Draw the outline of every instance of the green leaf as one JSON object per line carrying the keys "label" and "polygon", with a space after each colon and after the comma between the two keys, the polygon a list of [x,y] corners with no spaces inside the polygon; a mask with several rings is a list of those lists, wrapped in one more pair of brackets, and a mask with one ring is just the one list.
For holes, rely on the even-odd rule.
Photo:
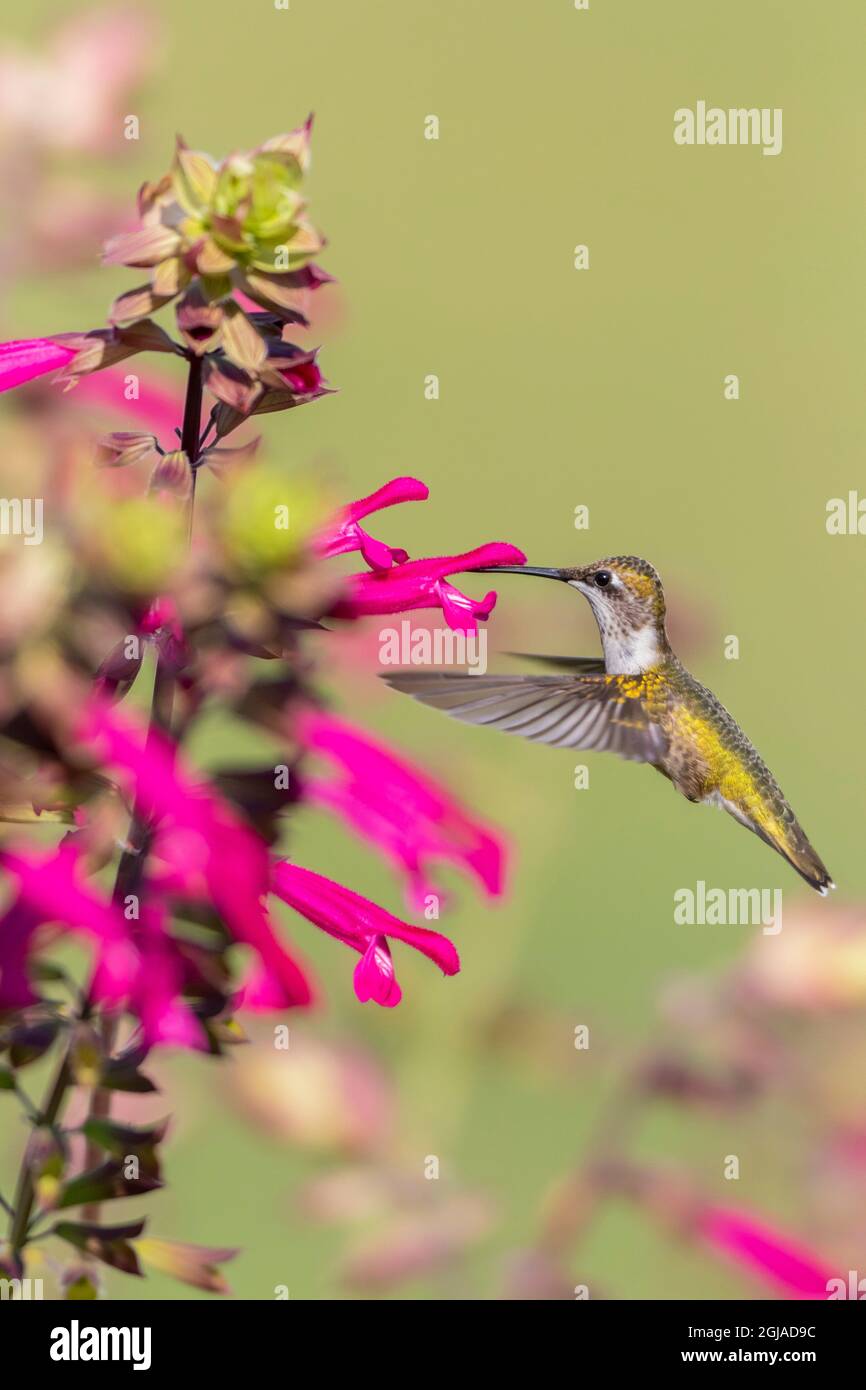
{"label": "green leaf", "polygon": [[178,232],[169,227],[157,224],[117,235],[106,243],[102,258],[103,264],[147,268],[153,267],[174,254],[181,245],[181,238]]}
{"label": "green leaf", "polygon": [[57,964],[46,959],[33,959],[28,967],[31,978],[41,983],[52,983],[69,982],[69,977],[66,971]]}
{"label": "green leaf", "polygon": [[148,283],[123,293],[114,300],[109,312],[109,322],[116,326],[129,325],[147,317],[170,301],[173,295],[157,295]]}
{"label": "green leaf", "polygon": [[255,377],[267,361],[268,355],[266,345],[255,327],[237,303],[227,303],[225,307],[222,328],[222,345],[227,355],[239,368]]}
{"label": "green leaf", "polygon": [[157,438],[152,434],[143,432],[117,431],[102,435],[96,442],[96,466],[115,468],[150,460],[156,455]]}
{"label": "green leaf", "polygon": [[262,390],[260,383],[226,358],[211,356],[205,360],[205,376],[207,387],[218,400],[244,416],[250,412],[259,398]]}
{"label": "green leaf", "polygon": [[111,1159],[98,1167],[81,1174],[67,1182],[60,1190],[54,1203],[55,1208],[60,1209],[83,1204],[97,1204],[107,1201],[140,1195],[160,1188],[164,1185],[158,1178],[146,1172],[135,1178],[128,1178],[124,1173],[125,1164],[115,1159]]}
{"label": "green leaf", "polygon": [[176,153],[173,174],[173,186],[176,197],[185,211],[193,215],[197,214],[210,205],[216,189],[217,171],[210,157],[203,153],[191,150],[179,142]]}
{"label": "green leaf", "polygon": [[109,1068],[104,1069],[100,1085],[103,1089],[138,1094],[152,1093],[158,1090],[155,1084],[146,1076],[142,1073],[133,1069]]}
{"label": "green leaf", "polygon": [[160,1170],[156,1149],[165,1137],[168,1125],[167,1120],[149,1127],[138,1127],[120,1124],[108,1118],[90,1117],[82,1127],[81,1132],[92,1142],[97,1144],[115,1157],[121,1159],[133,1154],[139,1159],[142,1172],[158,1179]]}
{"label": "green leaf", "polygon": [[13,1068],[22,1068],[39,1059],[51,1048],[61,1030],[65,1025],[62,1019],[56,1018],[30,1024],[23,1024],[8,1031],[4,1038],[8,1048],[9,1060]]}
{"label": "green leaf", "polygon": [[130,1242],[142,1234],[146,1222],[142,1221],[111,1227],[102,1227],[93,1223],[61,1222],[54,1226],[51,1233],[78,1249],[112,1267],[127,1273],[143,1277],[136,1252]]}
{"label": "green leaf", "polygon": [[141,1047],[127,1049],[117,1057],[110,1060],[103,1067],[100,1084],[102,1088],[132,1093],[148,1093],[157,1091],[155,1084],[138,1069],[147,1054],[148,1049]]}
{"label": "green leaf", "polygon": [[296,285],[275,273],[248,271],[244,278],[242,288],[250,297],[268,309],[276,308],[287,321],[300,323],[306,325],[308,321],[301,308],[305,297]]}

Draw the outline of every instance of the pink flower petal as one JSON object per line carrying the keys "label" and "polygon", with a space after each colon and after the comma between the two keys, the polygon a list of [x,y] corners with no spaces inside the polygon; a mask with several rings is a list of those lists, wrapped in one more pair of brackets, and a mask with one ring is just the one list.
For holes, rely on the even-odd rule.
{"label": "pink flower petal", "polygon": [[370,536],[358,523],[361,519],[382,509],[408,501],[426,500],[430,490],[420,481],[410,477],[399,477],[389,481],[370,495],[347,505],[321,534],[314,545],[320,555],[327,557],[359,550],[369,565],[376,570],[388,570],[393,563],[402,564],[409,558],[405,550],[390,547]]}
{"label": "pink flower petal", "polygon": [[441,608],[447,622],[458,630],[477,631],[477,618],[487,618],[496,601],[495,592],[488,593],[483,601],[471,600],[452,586],[441,582],[451,575],[497,564],[524,564],[525,556],[517,548],[504,543],[493,542],[461,555],[408,561],[394,569],[348,576],[348,592],[334,605],[333,616],[348,618]]}
{"label": "pink flower petal", "polygon": [[17,340],[0,344],[0,391],[13,389],[35,378],[60,369],[75,357],[75,351],[49,339],[40,338],[28,340]]}
{"label": "pink flower petal", "polygon": [[408,902],[413,909],[422,910],[430,896],[442,898],[434,882],[426,876],[422,863],[422,852],[429,848],[431,858],[435,850],[424,842],[422,833],[414,831],[387,802],[374,803],[355,787],[332,780],[304,777],[302,787],[304,803],[316,805],[339,817],[356,833],[374,845],[405,874],[408,882]]}
{"label": "pink flower petal", "polygon": [[339,815],[406,870],[417,902],[432,890],[423,868],[429,860],[444,859],[470,870],[490,895],[502,893],[505,851],[498,837],[468,813],[446,788],[364,732],[320,710],[309,708],[295,721],[294,734],[307,750],[327,758],[346,779],[344,784],[313,777],[302,779],[305,796]]}
{"label": "pink flower petal", "polygon": [[0,1009],[16,1009],[23,1008],[37,1001],[38,996],[31,986],[27,970],[27,963],[33,934],[40,924],[39,914],[18,899],[7,910],[0,920]]}
{"label": "pink flower petal", "polygon": [[203,1050],[208,1049],[208,1040],[204,1028],[187,1002],[181,997],[184,977],[183,964],[176,945],[165,929],[164,914],[158,909],[150,908],[142,913],[137,940],[142,959],[138,978],[133,988],[130,1006],[140,1019],[144,1041],[149,1046],[161,1045]]}
{"label": "pink flower petal", "polygon": [[424,501],[429,497],[429,488],[420,480],[406,476],[393,478],[369,495],[347,505],[344,510],[346,518],[351,521],[358,521],[377,511],[410,501]]}
{"label": "pink flower petal", "polygon": [[[180,767],[173,746],[160,736],[147,736],[115,707],[95,698],[81,722],[79,733],[82,740],[101,749],[107,762],[131,776],[140,809],[157,822],[156,852],[165,859],[175,887],[210,900],[236,940],[253,948],[269,976],[269,997],[277,1007],[306,1006],[312,1001],[312,989],[303,972],[281,944],[268,919],[265,900],[269,885],[270,862],[266,843],[238,819],[232,809],[207,784],[193,783]],[[261,988],[251,988],[244,999],[252,1005],[263,998]]]}
{"label": "pink flower petal", "polygon": [[[365,955],[372,942],[379,937],[401,940],[423,954],[449,975],[459,972],[459,957],[453,943],[438,933],[414,926],[397,918],[378,905],[347,888],[310,870],[282,860],[273,870],[273,889],[281,899],[323,930]],[[370,959],[368,971],[376,964]]]}
{"label": "pink flower petal", "polygon": [[391,954],[387,942],[383,936],[376,936],[371,941],[354,971],[353,980],[356,996],[362,1003],[371,1000],[384,1007],[395,1007],[402,999],[402,992],[396,978]]}
{"label": "pink flower petal", "polygon": [[455,630],[469,633],[477,631],[477,619],[487,620],[495,607],[497,596],[495,591],[490,591],[483,600],[475,601],[465,595],[445,580],[440,579],[435,582],[434,589],[449,627]]}
{"label": "pink flower petal", "polygon": [[817,1256],[804,1246],[758,1221],[749,1214],[732,1208],[709,1207],[700,1216],[699,1229],[705,1240],[713,1247],[769,1284],[781,1290],[788,1298],[823,1300],[828,1297],[828,1281],[832,1276]]}
{"label": "pink flower petal", "polygon": [[14,850],[7,848],[0,853],[0,866],[16,880],[22,904],[42,923],[56,922],[84,932],[96,945],[98,952],[93,989],[96,998],[119,1003],[128,993],[135,979],[139,964],[139,955],[129,935],[129,926],[116,906],[83,881],[78,847],[68,840],[53,851],[43,853],[23,844]]}

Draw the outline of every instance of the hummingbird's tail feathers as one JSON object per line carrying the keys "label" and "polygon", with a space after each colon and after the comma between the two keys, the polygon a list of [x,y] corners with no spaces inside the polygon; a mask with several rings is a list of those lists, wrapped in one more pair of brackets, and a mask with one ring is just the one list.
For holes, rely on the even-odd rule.
{"label": "hummingbird's tail feathers", "polygon": [[796,842],[792,844],[774,846],[809,885],[822,896],[826,896],[829,890],[836,886],[824,864],[799,826],[795,822]]}
{"label": "hummingbird's tail feathers", "polygon": [[755,814],[750,814],[743,808],[717,794],[705,800],[713,802],[729,812],[738,822],[750,830],[784,858],[805,881],[822,896],[826,896],[829,890],[836,885],[785,801],[780,799],[777,810],[771,821],[761,825]]}
{"label": "hummingbird's tail feathers", "polygon": [[508,656],[521,659],[528,660],[551,669],[569,672],[573,674],[605,674],[605,663],[603,657],[579,657],[517,652],[506,652]]}
{"label": "hummingbird's tail feathers", "polygon": [[391,687],[467,723],[493,727],[553,746],[613,752],[626,759],[656,764],[666,750],[666,737],[653,721],[642,699],[631,692],[625,678],[601,675],[565,676],[477,676],[452,673],[402,672],[382,676]]}

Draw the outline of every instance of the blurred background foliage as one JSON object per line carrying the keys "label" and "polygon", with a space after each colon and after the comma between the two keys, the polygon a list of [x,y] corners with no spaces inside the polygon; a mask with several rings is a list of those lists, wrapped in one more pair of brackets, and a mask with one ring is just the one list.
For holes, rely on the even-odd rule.
{"label": "blurred background foliage", "polygon": [[[261,423],[269,458],[348,500],[403,472],[425,479],[432,497],[377,530],[415,555],[455,552],[491,538],[520,544],[531,562],[551,566],[634,552],[656,563],[667,585],[674,645],[738,718],[774,770],[840,887],[834,902],[821,903],[759,842],[722,817],[692,808],[647,770],[589,755],[590,789],[573,789],[574,757],[451,723],[380,688],[373,671],[379,621],[341,641],[346,660],[330,670],[335,707],[383,733],[502,829],[514,849],[508,898],[490,906],[458,884],[439,924],[460,946],[463,973],[444,981],[422,960],[400,958],[405,1002],[394,1012],[358,1006],[342,958],[296,921],[290,929],[325,986],[321,1012],[292,1019],[288,1072],[277,1074],[268,1039],[223,1063],[167,1055],[156,1068],[177,1121],[167,1155],[170,1186],[149,1205],[159,1233],[243,1249],[227,1273],[238,1298],[292,1298],[501,1296],[513,1253],[531,1243],[548,1189],[582,1152],[632,1051],[660,1040],[659,995],[678,977],[730,966],[755,937],[755,928],[674,925],[673,892],[695,885],[782,887],[786,913],[800,903],[815,919],[863,901],[863,537],[828,537],[824,507],[862,482],[865,162],[861,69],[866,11],[853,0],[820,10],[806,0],[628,3],[577,12],[569,1],[292,0],[287,12],[268,1],[153,0],[150,70],[121,113],[140,117],[140,138],[72,162],[103,196],[132,204],[137,185],[167,168],[176,133],[218,156],[294,126],[315,110],[313,210],[330,243],[319,262],[338,278],[310,335],[337,396]],[[706,1113],[665,1102],[654,1108],[638,1152],[684,1166],[711,1200],[737,1202],[827,1244],[820,1214],[803,1196],[817,1172],[816,1131],[792,1096]],[[467,1237],[467,1260],[399,1282],[345,1282],[360,1235],[314,1218],[329,1198],[313,1188],[361,1145],[378,1173],[398,1173],[408,1212],[426,1203],[424,1158],[435,1154],[455,1208],[432,1223]],[[574,1281],[615,1298],[731,1297],[759,1291],[694,1247],[669,1238],[632,1206],[612,1204],[572,1261]],[[95,327],[129,272],[98,269],[98,237],[86,267],[21,267],[1,277],[3,338]],[[596,651],[595,624],[575,594],[503,580],[489,638],[494,650]],[[673,110],[697,102],[784,108],[784,153],[765,159],[758,148],[680,149],[672,141]],[[293,855],[400,913],[404,906],[388,868],[313,810],[293,820]],[[789,1041],[820,1057],[819,1085],[850,1090],[845,1123],[866,1127],[861,1091],[864,1013],[858,1010],[820,1051],[795,1017]],[[72,14],[66,0],[37,0],[3,19],[3,42],[46,48]],[[158,1275],[140,1284],[108,1275],[113,1297],[202,1297]],[[347,1193],[361,1233],[382,1235],[374,1199]],[[14,177],[5,191],[9,239],[25,203]],[[357,1136],[340,1128],[360,1099],[374,1107]],[[6,1131],[1,1168],[13,1164],[21,1136]],[[723,1180],[724,1155],[740,1156],[740,1182]],[[723,399],[725,374],[740,375],[740,401]],[[575,244],[589,245],[590,270],[573,270]],[[206,762],[221,734],[212,729],[195,750]],[[253,735],[233,733],[238,761],[251,752]],[[590,530],[574,530],[574,507],[589,507]],[[590,1027],[590,1049],[574,1049],[574,1027]],[[425,400],[424,377],[436,373],[441,398]],[[428,114],[440,118],[439,141],[423,138]],[[726,635],[739,637],[739,660],[724,660]]]}

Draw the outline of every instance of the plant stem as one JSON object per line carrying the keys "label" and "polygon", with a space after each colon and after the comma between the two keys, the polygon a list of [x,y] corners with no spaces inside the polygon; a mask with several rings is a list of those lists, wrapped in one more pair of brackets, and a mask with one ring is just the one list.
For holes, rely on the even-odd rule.
{"label": "plant stem", "polygon": [[[127,837],[127,845],[119,860],[111,901],[120,906],[137,892],[145,868],[150,830],[146,814],[136,798]],[[191,532],[199,444],[203,386],[203,359],[190,354],[181,441],[181,447],[191,461],[191,489],[189,507]],[[160,653],[157,659],[147,736],[148,743],[160,733],[171,731],[175,681],[173,669]],[[13,1259],[18,1259],[25,1243],[36,1194],[26,1148],[20,1167],[9,1236]],[[70,1063],[70,1050],[67,1046],[38,1117],[39,1125],[50,1128],[56,1123],[73,1079]],[[109,1058],[114,1047],[119,1020],[116,1014],[104,1013],[99,1021],[103,1056]],[[105,1118],[110,1114],[111,1092],[97,1086],[93,1091],[89,1113],[91,1117]],[[92,990],[88,990],[77,1017],[80,1022],[88,1020],[93,1014]],[[98,1213],[98,1205],[83,1208],[84,1219],[93,1219]],[[96,1161],[92,1146],[88,1145],[85,1169]]]}
{"label": "plant stem", "polygon": [[[28,1161],[28,1155],[26,1147],[19,1172],[9,1239],[13,1259],[17,1259],[25,1242],[35,1193],[32,1174]],[[49,1127],[56,1123],[70,1080],[69,1054],[65,1052],[41,1112],[42,1123]]]}

